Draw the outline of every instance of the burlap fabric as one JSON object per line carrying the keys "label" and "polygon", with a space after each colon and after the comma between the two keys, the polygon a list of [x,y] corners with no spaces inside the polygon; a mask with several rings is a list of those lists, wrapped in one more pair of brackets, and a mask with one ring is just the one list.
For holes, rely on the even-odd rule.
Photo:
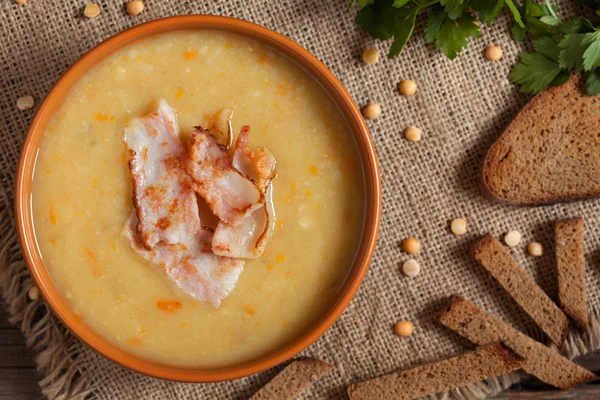
{"label": "burlap fabric", "polygon": [[[431,315],[446,297],[457,292],[523,330],[535,333],[534,324],[470,256],[470,248],[476,239],[488,231],[498,236],[510,229],[521,230],[525,242],[535,240],[544,243],[547,253],[539,259],[526,256],[524,246],[512,252],[551,296],[556,296],[556,279],[552,249],[551,225],[556,219],[581,215],[586,219],[586,252],[589,301],[593,311],[600,309],[598,257],[600,241],[600,200],[533,208],[520,208],[493,203],[483,196],[478,179],[480,163],[488,147],[528,99],[507,78],[508,71],[526,45],[514,42],[509,36],[510,20],[506,15],[491,28],[483,28],[482,38],[475,41],[453,62],[422,40],[423,20],[416,29],[417,34],[399,58],[367,66],[359,58],[365,47],[375,47],[385,54],[388,44],[374,43],[354,22],[355,9],[347,9],[348,0],[180,1],[146,0],[146,11],[135,19],[127,15],[122,0],[102,1],[100,17],[90,21],[81,16],[85,0],[31,0],[27,6],[17,7],[13,1],[5,0],[0,4],[0,36],[1,66],[0,108],[1,118],[0,158],[2,190],[0,200],[2,250],[0,262],[3,295],[14,322],[20,324],[31,346],[39,351],[37,361],[46,378],[40,384],[48,398],[151,399],[187,398],[202,399],[245,399],[276,374],[278,368],[234,382],[214,384],[180,384],[144,377],[113,364],[78,342],[48,311],[42,301],[28,301],[27,292],[32,284],[17,246],[13,210],[13,183],[18,153],[34,110],[20,112],[15,105],[17,97],[31,93],[39,102],[68,66],[93,46],[124,29],[145,21],[176,14],[205,13],[233,16],[262,24],[294,39],[317,56],[336,74],[360,106],[372,100],[382,105],[383,116],[369,123],[380,159],[383,188],[383,214],[380,237],[373,263],[359,292],[339,321],[302,355],[318,357],[336,365],[335,371],[312,388],[303,398],[342,398],[346,384],[380,375],[400,368],[453,355],[472,346],[455,334],[432,322]],[[407,258],[400,250],[400,240],[410,235],[420,239],[424,247],[416,257],[423,267],[420,276],[410,279],[402,276],[398,266]],[[456,396],[481,397],[506,387],[517,378],[513,375],[452,393]],[[591,337],[571,336],[567,347],[570,357],[598,347],[598,335]],[[415,322],[414,336],[400,339],[392,334],[392,324],[401,318]],[[402,97],[395,87],[401,78],[414,78],[420,86],[416,97]],[[454,217],[465,217],[469,223],[469,232],[460,238],[449,233],[449,221]],[[424,131],[424,139],[417,144],[405,141],[400,133],[407,125],[417,125]],[[489,44],[502,45],[505,57],[492,64],[481,55]],[[562,6],[574,8],[568,1]]]}

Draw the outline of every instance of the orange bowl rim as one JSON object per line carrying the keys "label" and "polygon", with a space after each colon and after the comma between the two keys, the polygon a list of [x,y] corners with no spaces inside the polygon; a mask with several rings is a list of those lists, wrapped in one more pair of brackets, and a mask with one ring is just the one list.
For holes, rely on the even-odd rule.
{"label": "orange bowl rim", "polygon": [[[86,53],[67,70],[47,95],[33,118],[21,151],[15,183],[15,213],[20,243],[29,271],[46,303],[53,312],[74,335],[98,353],[124,367],[143,374],[162,379],[184,382],[215,382],[236,379],[260,372],[275,366],[291,358],[314,342],[338,319],[356,293],[367,271],[374,252],[378,234],[381,214],[381,187],[378,162],[372,139],[359,110],[339,80],[315,56],[293,41],[263,26],[235,18],[209,15],[185,15],[164,18],[144,23],[121,32],[104,41]],[[214,368],[181,367],[164,364],[129,353],[101,336],[85,323],[72,311],[55,286],[44,263],[35,239],[31,205],[31,194],[34,169],[40,142],[48,122],[72,86],[79,78],[103,59],[119,49],[133,42],[159,33],[184,29],[217,30],[236,33],[258,41],[284,54],[310,73],[325,89],[343,113],[352,131],[361,155],[365,184],[365,213],[362,237],[353,266],[336,300],[321,319],[301,336],[289,344],[280,349],[253,360],[236,365]]]}

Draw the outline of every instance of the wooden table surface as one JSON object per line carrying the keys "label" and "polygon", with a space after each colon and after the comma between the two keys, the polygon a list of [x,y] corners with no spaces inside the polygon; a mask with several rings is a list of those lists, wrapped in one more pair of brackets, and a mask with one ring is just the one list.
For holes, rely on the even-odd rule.
{"label": "wooden table surface", "polygon": [[[8,315],[0,304],[0,400],[30,400],[43,398],[37,384],[41,377],[35,370],[34,353],[25,346],[25,339],[19,330],[8,322]],[[541,383],[529,382],[520,387],[516,387],[494,398],[498,400],[560,400],[564,399],[581,400],[600,400],[600,383],[585,385],[571,392],[567,393],[556,391]],[[586,356],[578,361],[583,366],[595,372],[600,374],[600,351]]]}
{"label": "wooden table surface", "polygon": [[34,361],[34,353],[25,346],[25,339],[20,331],[13,325],[8,322],[8,316],[0,303],[0,400],[29,400],[42,398],[37,382],[42,378],[36,373]]}

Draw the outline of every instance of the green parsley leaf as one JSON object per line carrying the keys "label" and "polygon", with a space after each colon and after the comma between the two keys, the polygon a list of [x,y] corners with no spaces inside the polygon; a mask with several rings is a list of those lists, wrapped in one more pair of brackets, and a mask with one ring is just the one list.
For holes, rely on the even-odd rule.
{"label": "green parsley leaf", "polygon": [[512,81],[522,86],[520,92],[534,94],[541,91],[552,83],[562,71],[557,63],[549,59],[540,53],[534,52],[532,53],[525,53],[521,55],[519,63],[513,66],[509,75]]}
{"label": "green parsley leaf", "polygon": [[557,76],[548,86],[552,87],[560,86],[565,83],[569,80],[571,76],[571,72],[567,70],[562,70]]}
{"label": "green parsley leaf", "polygon": [[600,69],[596,69],[585,73],[586,81],[586,87],[588,94],[593,96],[600,93]]}
{"label": "green parsley leaf", "polygon": [[526,27],[525,26],[521,18],[521,16],[518,10],[518,9],[514,3],[513,0],[505,0],[505,2],[509,9],[512,13],[514,18],[514,22],[515,20],[519,26],[524,27]]}
{"label": "green parsley leaf", "polygon": [[595,69],[600,66],[600,31],[596,31],[596,32],[584,34],[586,35],[585,44],[588,46],[583,55],[583,66],[585,71],[590,71]]}
{"label": "green parsley leaf", "polygon": [[366,29],[370,36],[382,40],[386,40],[392,37],[395,31],[398,15],[402,13],[402,9],[393,8],[391,2],[383,1],[378,1],[364,7],[357,15],[357,21],[362,27]]}
{"label": "green parsley leaf", "polygon": [[499,14],[504,8],[505,4],[505,0],[472,0],[470,4],[472,9],[478,12],[479,19],[489,25],[496,19]]}
{"label": "green parsley leaf", "polygon": [[[393,57],[401,53],[414,31],[416,18],[422,12],[426,12],[432,7],[437,7],[428,19],[425,31],[425,40],[429,43],[434,42],[448,57],[453,58],[468,44],[468,37],[480,37],[480,30],[474,19],[471,10],[476,11],[480,19],[489,25],[496,18],[506,5],[510,10],[517,25],[523,27],[523,21],[520,14],[515,5],[515,0],[349,0],[349,5],[359,5],[360,9],[356,17],[357,23],[366,30],[371,37],[382,40],[394,39],[388,56]],[[525,37],[524,32],[518,31],[516,37]]]}
{"label": "green parsley leaf", "polygon": [[356,17],[356,21],[358,25],[367,30],[368,30],[371,25],[374,24],[375,19],[374,10],[372,7],[367,7],[362,9],[358,12],[358,13]]}
{"label": "green parsley leaf", "polygon": [[559,63],[560,67],[566,69],[574,69],[579,71],[583,69],[583,56],[587,47],[586,42],[586,34],[566,34],[560,44],[562,51],[560,52]]}
{"label": "green parsley leaf", "polygon": [[551,15],[549,16],[544,16],[539,18],[539,19],[541,22],[551,26],[558,26],[560,23],[561,21],[556,17]]}
{"label": "green parsley leaf", "polygon": [[433,43],[437,38],[443,23],[445,21],[446,17],[444,10],[440,8],[435,12],[428,17],[425,29],[425,39],[426,43]]}
{"label": "green parsley leaf", "polygon": [[410,0],[394,0],[393,5],[393,7],[398,8],[404,7]]}
{"label": "green parsley leaf", "polygon": [[466,14],[456,20],[453,20],[447,16],[444,21],[437,36],[435,41],[436,47],[440,48],[449,59],[454,59],[458,54],[468,43],[468,37],[480,37],[480,32],[479,27],[471,15]]}
{"label": "green parsley leaf", "polygon": [[557,63],[559,62],[559,56],[561,49],[559,45],[560,37],[555,38],[548,36],[544,36],[533,41],[533,46],[535,51],[542,54],[549,59]]}
{"label": "green parsley leaf", "polygon": [[525,0],[524,5],[524,17],[527,28],[533,38],[537,38],[543,36],[557,33],[557,27],[546,23],[540,20],[540,18],[552,16],[547,7],[535,3],[531,0]]}
{"label": "green parsley leaf", "polygon": [[404,8],[401,10],[405,13],[400,17],[399,22],[396,26],[396,30],[394,34],[394,41],[390,49],[388,56],[390,59],[400,54],[402,50],[408,41],[412,34],[414,29],[419,8],[415,7],[411,9]]}
{"label": "green parsley leaf", "polygon": [[512,23],[511,32],[514,39],[518,41],[524,41],[526,37],[527,29],[520,26],[514,21]]}
{"label": "green parsley leaf", "polygon": [[440,0],[440,4],[443,6],[446,13],[450,19],[455,20],[461,16],[463,12],[463,0]]}
{"label": "green parsley leaf", "polygon": [[370,4],[373,4],[375,0],[352,0],[350,4],[350,6],[352,6],[357,3],[358,3],[359,7],[363,8]]}
{"label": "green parsley leaf", "polygon": [[558,27],[560,33],[567,34],[580,33],[593,32],[594,28],[593,24],[587,19],[582,17],[577,17],[563,23]]}

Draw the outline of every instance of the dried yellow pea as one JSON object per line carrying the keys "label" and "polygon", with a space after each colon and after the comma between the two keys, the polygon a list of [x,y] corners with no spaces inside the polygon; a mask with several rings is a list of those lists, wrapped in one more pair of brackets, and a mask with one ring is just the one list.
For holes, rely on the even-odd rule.
{"label": "dried yellow pea", "polygon": [[139,0],[132,0],[134,1],[129,1],[127,4],[127,10],[128,14],[132,16],[136,16],[140,14],[144,9],[145,7],[143,2]]}
{"label": "dried yellow pea", "polygon": [[421,248],[421,243],[415,238],[410,237],[402,241],[402,250],[407,253],[410,254],[415,254],[419,252]]}
{"label": "dried yellow pea", "polygon": [[98,16],[100,12],[100,9],[98,5],[94,3],[90,3],[85,6],[84,11],[83,13],[85,17],[90,18],[94,18]]}
{"label": "dried yellow pea", "polygon": [[414,330],[414,327],[412,323],[408,321],[399,321],[401,322],[397,322],[394,326],[394,330],[395,334],[402,337],[406,337],[411,336]]}

